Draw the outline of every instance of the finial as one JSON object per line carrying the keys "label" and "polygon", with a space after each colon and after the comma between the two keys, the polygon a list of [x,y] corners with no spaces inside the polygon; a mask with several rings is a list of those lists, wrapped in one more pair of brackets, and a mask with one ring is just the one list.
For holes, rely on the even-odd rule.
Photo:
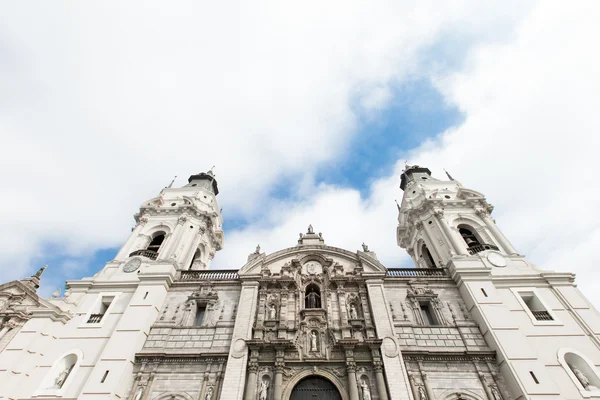
{"label": "finial", "polygon": [[174,176],[173,180],[171,182],[167,187],[168,188],[172,188],[173,185],[177,177],[178,176]]}
{"label": "finial", "polygon": [[368,245],[366,245],[363,241],[362,246],[364,252],[369,252]]}
{"label": "finial", "polygon": [[49,265],[45,265],[39,269],[32,277],[33,278],[41,278],[41,277],[45,270],[48,266]]}
{"label": "finial", "polygon": [[213,169],[215,168],[214,164],[207,173],[209,175],[214,176],[214,174]]}
{"label": "finial", "polygon": [[60,288],[58,289],[51,294],[53,295],[51,295],[53,299],[59,297],[61,292],[61,289]]}
{"label": "finial", "polygon": [[394,200],[397,206],[399,212],[401,209],[401,208],[397,200],[396,199]]}
{"label": "finial", "polygon": [[260,245],[259,243],[256,247],[255,252],[255,254],[260,254],[260,249],[261,251]]}
{"label": "finial", "polygon": [[312,224],[309,224],[308,228],[307,233],[312,234],[314,233],[314,230]]}
{"label": "finial", "polygon": [[405,167],[404,171],[406,171],[408,168],[407,160],[404,161]]}
{"label": "finial", "polygon": [[444,169],[444,171],[449,179],[452,181],[454,181],[453,177]]}

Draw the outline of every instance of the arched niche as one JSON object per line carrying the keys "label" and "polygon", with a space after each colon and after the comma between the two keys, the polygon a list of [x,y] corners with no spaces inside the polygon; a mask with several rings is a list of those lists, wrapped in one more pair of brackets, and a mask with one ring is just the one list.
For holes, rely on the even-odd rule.
{"label": "arched niche", "polygon": [[591,395],[600,395],[600,373],[591,360],[581,352],[571,348],[560,348],[557,354],[557,359],[580,392],[584,397],[588,397]]}
{"label": "arched niche", "polygon": [[323,304],[322,303],[321,288],[315,283],[311,283],[306,286],[305,290],[304,309],[315,308],[322,308]]}
{"label": "arched niche", "polygon": [[50,395],[61,396],[69,386],[73,380],[81,364],[83,357],[82,351],[78,349],[73,349],[64,353],[56,359],[49,371],[46,375],[36,393],[36,395]]}

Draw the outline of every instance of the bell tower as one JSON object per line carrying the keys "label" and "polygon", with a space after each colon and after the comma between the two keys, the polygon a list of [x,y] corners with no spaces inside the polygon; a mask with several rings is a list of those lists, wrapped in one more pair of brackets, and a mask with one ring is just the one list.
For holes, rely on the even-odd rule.
{"label": "bell tower", "polygon": [[170,263],[178,270],[201,270],[208,269],[215,253],[223,247],[222,218],[216,197],[219,193],[216,179],[212,171],[189,176],[187,185],[179,188],[165,187],[158,196],[143,203],[139,212],[134,216],[137,223],[130,236],[113,261],[120,262],[136,257],[145,260]]}
{"label": "bell tower", "polygon": [[[538,268],[517,251],[500,230],[490,215],[493,208],[481,193],[464,187],[447,173],[447,180],[433,178],[430,169],[414,165],[406,167],[402,174],[400,187],[404,192],[402,201],[398,208],[397,244],[409,253],[417,268],[443,268],[456,283],[469,313],[476,322],[487,343],[497,354],[497,365],[515,399],[576,399],[600,396],[600,390],[588,382],[600,382],[600,375],[591,360],[600,360],[600,315],[576,288],[573,274],[547,271]],[[569,363],[566,359],[577,359],[578,366]]]}

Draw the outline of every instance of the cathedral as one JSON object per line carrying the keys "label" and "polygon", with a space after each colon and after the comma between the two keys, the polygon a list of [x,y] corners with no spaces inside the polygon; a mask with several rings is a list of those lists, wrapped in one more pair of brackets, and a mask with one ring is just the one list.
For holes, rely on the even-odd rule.
{"label": "cathedral", "polygon": [[415,268],[386,268],[367,244],[355,251],[328,246],[325,234],[310,226],[297,237],[289,237],[289,247],[266,255],[258,246],[242,267],[229,270],[211,270],[211,262],[224,245],[217,181],[212,171],[191,175],[185,187],[166,187],[157,196],[142,203],[130,236],[113,259],[92,277],[66,282],[66,290],[47,299],[36,294],[45,269],[28,278],[0,285],[0,400],[36,399],[133,400],[475,400],[600,399],[600,314],[575,286],[573,274],[540,269],[516,250],[491,217],[492,208],[482,193],[466,188],[453,178],[435,179],[427,167],[407,166],[399,178],[403,197],[398,207],[397,244],[411,256]]}

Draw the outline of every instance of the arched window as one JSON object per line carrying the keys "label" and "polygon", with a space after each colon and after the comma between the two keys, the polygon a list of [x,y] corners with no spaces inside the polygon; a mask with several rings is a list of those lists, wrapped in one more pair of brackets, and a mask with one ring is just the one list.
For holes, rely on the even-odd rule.
{"label": "arched window", "polygon": [[590,392],[594,392],[594,394],[600,394],[600,374],[592,362],[586,357],[575,350],[564,348],[559,350],[557,358],[580,392],[590,394]]}
{"label": "arched window", "polygon": [[311,284],[306,287],[305,304],[305,308],[321,308],[321,303],[320,288],[315,284]]}
{"label": "arched window", "polygon": [[432,256],[425,243],[423,243],[420,250],[420,258],[419,263],[423,266],[429,268],[435,268],[436,266]]}
{"label": "arched window", "polygon": [[202,252],[200,248],[198,248],[195,252],[192,258],[189,269],[192,270],[196,270],[203,269],[204,266],[201,259],[202,257]]}
{"label": "arched window", "polygon": [[474,235],[472,228],[462,225],[457,228],[459,228],[459,232],[469,248],[481,245],[478,238]]}
{"label": "arched window", "polygon": [[147,250],[153,251],[158,253],[159,250],[165,238],[165,233],[161,231],[162,232],[157,232],[153,237],[152,241],[150,243],[147,248]]}

